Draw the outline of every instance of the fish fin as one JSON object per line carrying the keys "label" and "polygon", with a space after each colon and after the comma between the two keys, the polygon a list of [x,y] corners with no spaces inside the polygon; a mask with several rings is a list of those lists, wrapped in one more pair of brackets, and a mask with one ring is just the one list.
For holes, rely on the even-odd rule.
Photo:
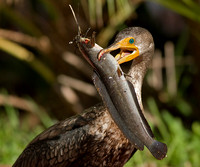
{"label": "fish fin", "polygon": [[164,143],[154,140],[154,141],[148,148],[149,150],[156,159],[161,160],[166,157],[167,151],[167,145]]}
{"label": "fish fin", "polygon": [[144,116],[144,115],[139,105],[135,91],[133,84],[129,81],[127,79],[128,84],[132,94],[133,98],[138,109],[140,115],[147,131],[150,136],[153,137],[154,137],[153,133],[145,117]]}

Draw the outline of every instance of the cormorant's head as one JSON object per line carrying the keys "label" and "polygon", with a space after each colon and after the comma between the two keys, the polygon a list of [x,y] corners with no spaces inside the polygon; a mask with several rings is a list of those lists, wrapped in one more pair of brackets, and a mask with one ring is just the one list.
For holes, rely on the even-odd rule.
{"label": "cormorant's head", "polygon": [[115,40],[114,43],[107,48],[104,49],[99,52],[98,57],[99,61],[104,54],[115,50],[120,49],[120,53],[118,53],[115,57],[119,64],[132,60],[140,55],[141,55],[149,51],[153,48],[154,48],[154,44],[153,39],[151,35],[146,29],[139,27],[129,27],[131,28],[127,28],[119,32],[119,34],[117,35]]}

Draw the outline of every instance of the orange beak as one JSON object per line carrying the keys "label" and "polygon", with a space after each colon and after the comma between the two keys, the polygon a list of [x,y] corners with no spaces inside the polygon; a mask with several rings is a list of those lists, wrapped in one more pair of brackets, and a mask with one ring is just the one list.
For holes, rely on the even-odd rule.
{"label": "orange beak", "polygon": [[134,39],[133,37],[129,37],[127,38],[126,38],[118,42],[113,44],[107,48],[100,51],[98,55],[98,59],[100,60],[102,56],[106,53],[119,49],[120,49],[120,53],[118,53],[115,57],[116,61],[117,59],[118,64],[122,64],[122,63],[130,61],[139,56],[139,51],[138,47],[136,47],[134,43]]}

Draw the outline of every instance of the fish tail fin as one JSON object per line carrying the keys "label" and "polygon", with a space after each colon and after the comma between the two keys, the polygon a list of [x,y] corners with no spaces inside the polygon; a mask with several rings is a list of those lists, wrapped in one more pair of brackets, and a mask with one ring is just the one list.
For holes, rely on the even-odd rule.
{"label": "fish tail fin", "polygon": [[149,150],[156,159],[161,160],[166,157],[167,151],[167,145],[164,143],[154,140],[154,141],[148,148]]}

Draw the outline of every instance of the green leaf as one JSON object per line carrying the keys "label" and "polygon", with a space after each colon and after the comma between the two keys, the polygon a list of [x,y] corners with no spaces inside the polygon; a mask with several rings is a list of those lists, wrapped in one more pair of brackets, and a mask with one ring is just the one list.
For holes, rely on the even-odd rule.
{"label": "green leaf", "polygon": [[42,76],[46,79],[47,82],[52,83],[56,80],[55,79],[53,72],[46,66],[40,61],[39,60],[35,58],[34,54],[26,49],[15,43],[6,39],[0,37],[0,50],[4,50],[2,51],[6,52],[12,56],[18,59],[26,62],[27,63],[36,71]]}

